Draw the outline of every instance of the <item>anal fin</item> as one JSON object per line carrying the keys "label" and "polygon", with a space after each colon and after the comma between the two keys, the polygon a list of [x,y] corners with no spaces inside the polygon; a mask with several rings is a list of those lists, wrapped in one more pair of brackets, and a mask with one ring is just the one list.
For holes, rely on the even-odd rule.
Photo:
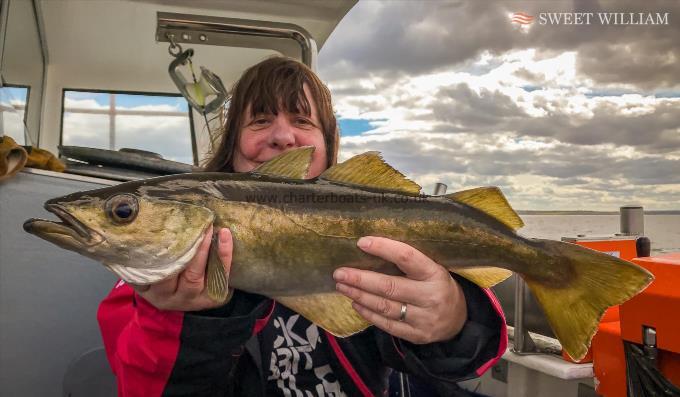
{"label": "anal fin", "polygon": [[366,329],[370,324],[353,309],[351,299],[338,293],[321,293],[307,295],[274,297],[278,302],[300,314],[313,323],[334,335],[340,337],[347,337]]}
{"label": "anal fin", "polygon": [[472,268],[450,268],[449,270],[463,277],[477,285],[483,288],[490,288],[510,277],[514,273],[511,271],[506,269],[494,267],[476,267]]}

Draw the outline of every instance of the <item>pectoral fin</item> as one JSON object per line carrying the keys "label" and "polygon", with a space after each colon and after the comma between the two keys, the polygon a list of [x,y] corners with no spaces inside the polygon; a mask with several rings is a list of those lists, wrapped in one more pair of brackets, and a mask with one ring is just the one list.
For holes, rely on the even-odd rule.
{"label": "pectoral fin", "polygon": [[345,296],[335,293],[323,293],[317,294],[297,296],[273,297],[277,301],[300,314],[318,326],[336,336],[343,337],[347,337],[366,329],[370,324],[354,310],[351,304],[351,300]]}
{"label": "pectoral fin", "polygon": [[513,273],[512,271],[500,268],[492,267],[475,267],[473,268],[453,268],[449,270],[465,278],[483,288],[490,288],[510,277]]}
{"label": "pectoral fin", "polygon": [[217,251],[218,245],[217,233],[213,233],[207,267],[207,273],[206,284],[209,297],[218,302],[225,302],[228,300],[230,293],[228,286],[228,280]]}

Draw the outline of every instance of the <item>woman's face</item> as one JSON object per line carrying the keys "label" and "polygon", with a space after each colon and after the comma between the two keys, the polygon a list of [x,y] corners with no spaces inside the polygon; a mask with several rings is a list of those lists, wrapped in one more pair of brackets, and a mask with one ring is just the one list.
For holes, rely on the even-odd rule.
{"label": "woman's face", "polygon": [[311,108],[311,113],[309,117],[302,114],[295,114],[279,111],[278,115],[268,114],[256,114],[253,118],[250,113],[250,107],[246,108],[240,133],[240,139],[234,155],[233,165],[236,172],[247,172],[282,153],[303,146],[311,146],[315,147],[307,177],[312,178],[321,174],[326,168],[327,162],[326,147],[318,116],[316,105],[305,85],[304,91]]}

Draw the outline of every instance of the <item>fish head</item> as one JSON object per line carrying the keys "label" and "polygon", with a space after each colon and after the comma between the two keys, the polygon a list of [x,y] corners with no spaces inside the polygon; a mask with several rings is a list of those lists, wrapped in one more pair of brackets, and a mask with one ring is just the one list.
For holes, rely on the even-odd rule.
{"label": "fish head", "polygon": [[134,284],[147,284],[159,281],[182,270],[195,253],[205,232],[214,221],[214,213],[206,207],[178,201],[157,198],[129,192],[119,193],[115,191],[107,196],[100,195],[74,194],[49,200],[45,204],[45,208],[60,218],[61,222],[55,222],[39,219],[32,219],[25,222],[24,227],[26,231],[68,250],[74,251],[101,262],[123,279]]}

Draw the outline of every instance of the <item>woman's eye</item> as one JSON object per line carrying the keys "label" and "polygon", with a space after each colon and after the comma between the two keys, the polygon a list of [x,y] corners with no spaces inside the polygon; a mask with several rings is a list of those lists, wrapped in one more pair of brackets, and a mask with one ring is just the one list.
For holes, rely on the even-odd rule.
{"label": "woman's eye", "polygon": [[307,119],[303,118],[298,118],[294,121],[298,124],[303,125],[309,125],[313,124]]}
{"label": "woman's eye", "polygon": [[265,118],[258,118],[260,119],[255,119],[252,123],[252,124],[257,125],[265,125],[269,123],[269,120]]}

